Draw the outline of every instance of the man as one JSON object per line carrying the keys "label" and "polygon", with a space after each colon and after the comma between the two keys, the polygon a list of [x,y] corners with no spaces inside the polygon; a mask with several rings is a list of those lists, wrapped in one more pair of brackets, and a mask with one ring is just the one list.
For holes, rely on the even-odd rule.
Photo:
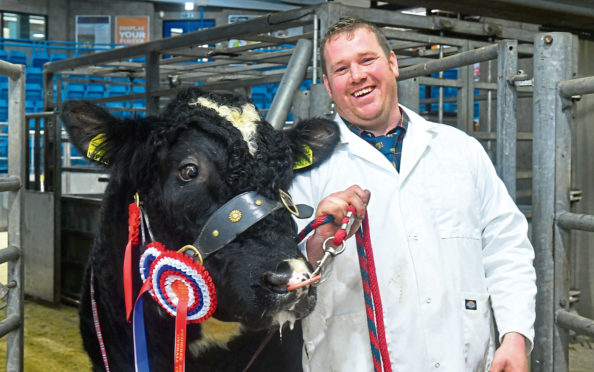
{"label": "man", "polygon": [[[320,167],[298,177],[291,190],[295,202],[318,205],[316,216],[329,214],[341,221],[349,204],[355,206],[359,222],[367,210],[381,306],[385,331],[377,333],[388,345],[382,350],[390,359],[383,361],[383,370],[406,371],[438,370],[453,371],[528,371],[527,356],[532,348],[536,288],[532,248],[527,238],[527,222],[511,199],[480,144],[464,133],[447,125],[431,123],[398,104],[396,79],[399,73],[396,58],[380,30],[357,19],[343,19],[330,28],[321,44],[321,52],[324,84],[336,107],[342,138],[332,157]],[[306,371],[372,371],[380,353],[371,351],[366,308],[357,249],[353,239],[348,239],[345,252],[334,259],[318,289],[318,301],[314,312],[304,320],[304,342],[303,365]],[[317,229],[307,241],[308,260],[315,266],[322,255],[321,243],[336,232],[337,224],[327,224]],[[494,319],[499,338],[495,337]]]}

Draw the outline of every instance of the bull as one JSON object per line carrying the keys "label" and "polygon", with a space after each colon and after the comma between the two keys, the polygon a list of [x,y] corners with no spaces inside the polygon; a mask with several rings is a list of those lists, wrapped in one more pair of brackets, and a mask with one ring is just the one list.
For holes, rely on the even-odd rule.
{"label": "bull", "polygon": [[[228,93],[203,92],[194,87],[179,93],[159,115],[142,118],[116,118],[102,108],[86,101],[68,101],[62,106],[61,119],[74,146],[93,161],[105,165],[110,175],[102,202],[100,224],[89,258],[83,283],[79,313],[81,338],[95,370],[130,371],[139,365],[138,355],[144,355],[143,365],[154,371],[173,370],[177,354],[176,306],[187,306],[183,353],[185,369],[201,371],[240,371],[246,367],[271,329],[285,328],[280,337],[273,337],[250,367],[255,371],[301,371],[302,340],[299,320],[311,312],[315,303],[315,288],[309,285],[293,290],[288,289],[310,279],[311,267],[300,253],[294,237],[296,226],[291,214],[307,214],[304,207],[294,205],[286,192],[296,172],[318,165],[330,155],[339,140],[336,123],[321,119],[304,120],[289,131],[277,131],[261,118],[248,99]],[[170,270],[157,279],[157,264],[167,253],[195,274],[201,284],[176,292],[175,275]],[[135,352],[134,334],[138,314],[142,320],[146,344],[144,354]],[[198,318],[190,319],[196,311],[196,304],[202,307]],[[190,248],[183,253],[177,252],[182,247]],[[177,264],[163,264],[170,269]],[[134,302],[130,314],[130,297]],[[139,298],[144,306],[137,307]]]}

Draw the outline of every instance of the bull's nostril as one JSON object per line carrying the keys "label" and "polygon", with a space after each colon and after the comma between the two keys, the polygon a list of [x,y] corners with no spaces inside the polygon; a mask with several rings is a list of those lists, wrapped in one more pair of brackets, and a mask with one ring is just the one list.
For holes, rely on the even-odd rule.
{"label": "bull's nostril", "polygon": [[263,282],[265,286],[271,290],[276,293],[287,293],[287,288],[290,277],[290,273],[280,272],[266,272],[263,276]]}

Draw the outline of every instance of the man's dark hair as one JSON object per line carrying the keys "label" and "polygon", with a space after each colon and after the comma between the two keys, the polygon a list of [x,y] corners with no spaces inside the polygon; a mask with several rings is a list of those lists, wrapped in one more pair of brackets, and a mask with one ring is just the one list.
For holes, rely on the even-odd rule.
{"label": "man's dark hair", "polygon": [[336,36],[342,34],[352,35],[354,31],[360,28],[366,28],[375,34],[377,40],[380,46],[388,59],[389,57],[391,49],[385,36],[380,29],[372,24],[360,19],[352,17],[345,17],[347,18],[342,18],[330,27],[325,34],[320,45],[320,57],[322,70],[323,74],[327,75],[326,60],[324,52],[327,43]]}

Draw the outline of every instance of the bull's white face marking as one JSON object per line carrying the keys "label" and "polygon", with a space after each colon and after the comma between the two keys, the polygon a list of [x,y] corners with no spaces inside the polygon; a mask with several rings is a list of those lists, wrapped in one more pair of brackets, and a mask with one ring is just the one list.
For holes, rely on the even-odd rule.
{"label": "bull's white face marking", "polygon": [[200,97],[195,101],[188,104],[192,106],[200,105],[209,108],[214,109],[219,115],[227,120],[240,131],[244,140],[247,144],[251,155],[253,156],[257,150],[257,146],[255,140],[257,128],[257,124],[261,119],[254,105],[247,103],[240,108],[221,105],[204,97]]}

